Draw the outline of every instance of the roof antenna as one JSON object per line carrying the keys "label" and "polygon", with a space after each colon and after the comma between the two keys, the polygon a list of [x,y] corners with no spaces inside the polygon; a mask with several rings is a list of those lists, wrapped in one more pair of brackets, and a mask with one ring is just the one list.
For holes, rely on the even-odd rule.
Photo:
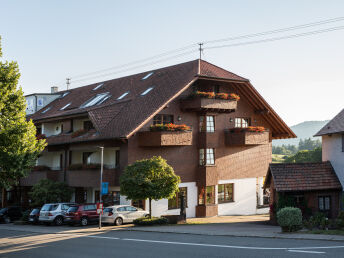
{"label": "roof antenna", "polygon": [[69,91],[69,87],[71,83],[70,80],[71,82],[71,78],[66,78],[67,91],[68,89]]}
{"label": "roof antenna", "polygon": [[204,43],[198,43],[199,47],[199,61],[198,70],[198,74],[202,73],[201,72],[201,68],[200,65],[201,67],[201,62],[203,49],[202,47]]}

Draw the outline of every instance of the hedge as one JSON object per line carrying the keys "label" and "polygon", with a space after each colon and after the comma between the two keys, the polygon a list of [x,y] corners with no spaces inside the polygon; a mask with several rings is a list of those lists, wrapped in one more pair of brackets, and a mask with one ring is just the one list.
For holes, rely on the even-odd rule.
{"label": "hedge", "polygon": [[299,230],[302,226],[302,213],[300,209],[299,208],[291,207],[287,207],[280,209],[277,213],[277,220],[278,224],[282,227],[282,231],[285,232],[290,232]]}
{"label": "hedge", "polygon": [[155,225],[161,225],[168,224],[168,219],[163,217],[156,217],[148,218],[144,217],[135,220],[132,222],[136,225],[144,226]]}

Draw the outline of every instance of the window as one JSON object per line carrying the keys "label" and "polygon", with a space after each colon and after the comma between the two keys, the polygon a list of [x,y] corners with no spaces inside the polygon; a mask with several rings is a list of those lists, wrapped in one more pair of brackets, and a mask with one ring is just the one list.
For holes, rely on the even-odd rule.
{"label": "window", "polygon": [[120,150],[116,150],[115,153],[115,167],[119,167],[120,163]]}
{"label": "window", "polygon": [[152,75],[153,75],[154,72],[151,72],[149,73],[142,78],[141,80],[146,80],[147,79]]}
{"label": "window", "polygon": [[42,98],[38,98],[37,101],[37,106],[39,106],[43,107],[44,105],[44,99]]}
{"label": "window", "polygon": [[320,212],[321,211],[330,211],[331,207],[331,200],[330,196],[320,196],[322,197],[318,197],[318,203]]}
{"label": "window", "polygon": [[218,185],[218,203],[234,202],[233,193],[233,183],[229,184],[222,184]]}
{"label": "window", "polygon": [[144,211],[145,207],[145,200],[132,200],[132,206],[143,209]]}
{"label": "window", "polygon": [[83,125],[84,130],[88,131],[92,129],[94,129],[93,123],[90,121],[85,121],[84,120]]}
{"label": "window", "polygon": [[117,208],[117,211],[122,212],[126,211],[126,207],[121,207]]}
{"label": "window", "polygon": [[129,91],[124,93],[119,97],[118,96],[117,100],[121,100],[122,99],[127,95],[129,94]]}
{"label": "window", "polygon": [[208,148],[206,149],[200,149],[199,152],[199,164],[202,165],[214,165],[215,163],[214,149],[212,148]]}
{"label": "window", "polygon": [[199,205],[210,204],[215,204],[215,186],[209,186],[205,187],[199,187],[199,197],[198,201]]}
{"label": "window", "polygon": [[104,83],[102,83],[98,85],[94,88],[93,89],[93,90],[97,90],[98,89],[104,85]]}
{"label": "window", "polygon": [[186,198],[184,198],[185,202],[185,207],[187,207],[187,187],[180,187],[178,193],[176,193],[175,197],[172,198],[168,200],[168,209],[176,209],[181,207],[180,198],[181,194],[182,195]]}
{"label": "window", "polygon": [[65,109],[72,104],[70,103],[67,104],[60,109],[60,110],[64,110]]}
{"label": "window", "polygon": [[154,87],[151,87],[145,90],[145,91],[141,93],[141,96],[143,96],[150,92],[153,88]]}
{"label": "window", "polygon": [[159,124],[166,124],[173,123],[173,115],[165,115],[159,114],[155,116],[154,115],[153,122],[154,125]]}
{"label": "window", "polygon": [[69,94],[71,92],[64,92],[61,96],[60,98],[63,98]]}
{"label": "window", "polygon": [[102,103],[110,97],[109,93],[100,93],[102,94],[97,94],[97,95],[86,102],[82,105],[81,104],[81,108],[90,107],[96,105],[98,105]]}
{"label": "window", "polygon": [[41,112],[43,114],[50,110],[52,108],[50,107],[47,108]]}
{"label": "window", "polygon": [[251,123],[250,118],[235,118],[235,127],[238,128],[245,128],[251,125]]}
{"label": "window", "polygon": [[[102,195],[102,200],[104,204],[104,206],[107,206],[120,205],[120,192],[118,191],[112,191],[105,195]],[[99,191],[95,191],[95,201],[98,202],[99,200]]]}
{"label": "window", "polygon": [[214,132],[215,130],[215,116],[200,116],[200,131],[203,132]]}
{"label": "window", "polygon": [[130,206],[125,207],[126,209],[126,211],[137,211],[137,208]]}

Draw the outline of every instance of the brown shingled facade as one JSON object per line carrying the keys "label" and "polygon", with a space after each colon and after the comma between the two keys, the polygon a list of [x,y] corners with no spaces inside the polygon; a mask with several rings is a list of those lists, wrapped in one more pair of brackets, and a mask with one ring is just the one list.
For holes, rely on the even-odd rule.
{"label": "brown shingled facade", "polygon": [[[187,216],[233,215],[245,205],[250,205],[250,213],[255,214],[257,207],[256,193],[250,196],[251,203],[241,200],[239,192],[249,189],[260,192],[263,180],[271,160],[271,140],[296,136],[253,87],[248,80],[205,61],[194,60],[189,62],[112,80],[105,81],[82,87],[69,90],[69,94],[54,101],[30,117],[47,137],[48,147],[38,161],[38,165],[50,166],[56,180],[68,182],[75,190],[74,200],[91,202],[96,201],[99,181],[99,170],[94,163],[99,163],[99,146],[105,146],[104,162],[106,166],[106,177],[109,181],[110,193],[107,200],[110,204],[124,202],[124,198],[119,200],[119,177],[126,166],[137,160],[159,155],[166,159],[180,177],[182,182],[181,187],[188,187],[188,201]],[[190,109],[183,108],[183,103],[197,91],[228,93],[234,93],[240,96],[240,100],[228,105],[221,105],[222,99],[215,99],[212,106],[194,106]],[[255,135],[236,144],[228,144],[227,138],[231,128],[238,127],[238,121],[247,121],[246,126],[263,126],[266,130],[260,133],[240,133],[239,137]],[[192,128],[187,133],[173,132],[167,134],[148,132],[151,125],[164,118],[178,125],[186,124]],[[95,96],[106,92],[110,97],[101,104],[88,107],[81,106]],[[200,117],[212,117],[214,130],[201,132]],[[200,164],[200,150],[214,152],[208,156],[214,159],[214,164]],[[23,186],[29,189],[37,178],[48,177],[49,171],[43,172],[40,166],[40,177],[34,176],[31,183],[29,177],[23,181]],[[175,214],[177,210],[157,202],[167,214]],[[232,185],[232,194],[221,190]],[[224,195],[225,201],[220,203],[218,197]],[[148,94],[142,95],[149,87],[153,88]],[[246,185],[242,188],[236,187],[236,183]],[[60,109],[71,102],[67,109]],[[126,96],[119,100],[118,98],[127,92]],[[143,80],[146,75],[152,73],[147,79]],[[149,143],[149,137],[155,140]],[[204,153],[205,160],[209,157]]]}

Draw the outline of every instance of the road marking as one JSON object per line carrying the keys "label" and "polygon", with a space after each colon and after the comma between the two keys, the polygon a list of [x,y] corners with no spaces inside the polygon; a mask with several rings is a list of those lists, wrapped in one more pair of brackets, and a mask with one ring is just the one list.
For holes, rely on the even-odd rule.
{"label": "road marking", "polygon": [[165,244],[184,245],[197,246],[212,247],[229,248],[236,249],[240,249],[261,250],[285,250],[291,252],[313,253],[316,254],[324,253],[326,252],[312,251],[307,251],[305,250],[314,249],[327,249],[344,248],[344,246],[336,246],[314,247],[297,247],[293,248],[287,247],[260,247],[240,246],[222,245],[208,244],[198,243],[180,242],[168,241],[154,240],[140,239],[124,238],[110,237],[94,236],[90,235],[92,236],[83,236],[85,237],[94,238],[98,238],[103,239],[101,238],[128,241],[134,241],[138,242],[157,243]]}
{"label": "road marking", "polygon": [[306,253],[319,254],[323,254],[327,252],[311,251],[296,250],[288,250],[286,251],[293,252]]}

